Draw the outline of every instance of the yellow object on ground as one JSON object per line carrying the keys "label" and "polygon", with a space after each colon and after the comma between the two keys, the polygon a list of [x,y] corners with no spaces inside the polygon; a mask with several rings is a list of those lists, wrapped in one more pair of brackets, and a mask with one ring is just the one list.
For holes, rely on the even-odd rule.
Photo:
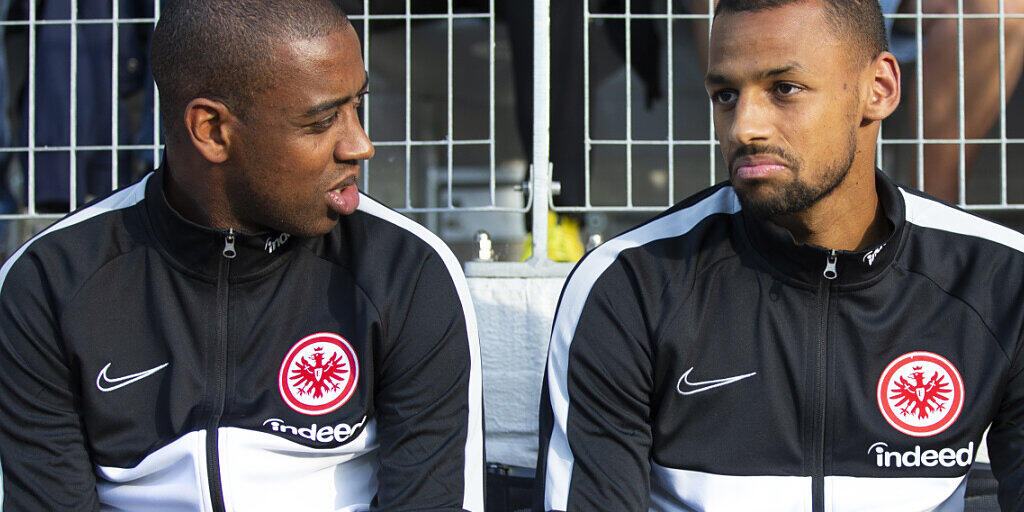
{"label": "yellow object on ground", "polygon": [[[548,256],[552,261],[561,262],[576,262],[584,256],[585,250],[582,240],[579,221],[569,217],[561,216],[549,211],[548,216]],[[528,260],[532,255],[532,248],[533,236],[530,232],[525,239],[522,260]]]}

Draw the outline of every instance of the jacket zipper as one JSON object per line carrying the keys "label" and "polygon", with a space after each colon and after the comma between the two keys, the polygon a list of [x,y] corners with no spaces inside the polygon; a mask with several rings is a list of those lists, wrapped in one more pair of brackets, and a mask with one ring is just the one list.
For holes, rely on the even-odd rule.
{"label": "jacket zipper", "polygon": [[812,512],[825,512],[824,481],[824,470],[827,384],[827,345],[828,321],[831,283],[838,277],[837,266],[837,253],[833,248],[827,257],[820,288],[821,303],[822,311],[820,320],[818,346],[816,361],[814,412],[814,444],[812,482]]}
{"label": "jacket zipper", "polygon": [[225,508],[219,464],[219,446],[218,442],[219,422],[223,414],[225,398],[226,376],[228,309],[228,278],[231,260],[237,256],[235,245],[235,232],[230,228],[224,239],[224,246],[219,264],[217,287],[217,317],[216,346],[210,351],[209,358],[213,384],[212,395],[214,400],[207,429],[206,443],[208,480],[212,507],[215,512],[224,512]]}

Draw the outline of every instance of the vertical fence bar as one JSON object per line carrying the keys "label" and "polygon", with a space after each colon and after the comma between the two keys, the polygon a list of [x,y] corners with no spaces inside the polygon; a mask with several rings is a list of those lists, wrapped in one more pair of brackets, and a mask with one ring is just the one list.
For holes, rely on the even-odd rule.
{"label": "vertical fence bar", "polygon": [[876,148],[876,167],[880,168],[884,168],[882,160],[884,139],[882,138],[881,127],[880,125],[879,135],[877,139]]}
{"label": "vertical fence bar", "polygon": [[[1007,102],[1005,61],[1006,55],[1005,40],[1006,36],[1005,31],[1006,14],[1005,9],[1005,0],[998,0],[999,18],[999,81],[1000,113],[1000,183],[1001,187],[1000,196],[1000,205],[1008,205],[1007,148]],[[1024,23],[1024,19],[1018,18],[1018,23]]]}
{"label": "vertical fence bar", "polygon": [[69,141],[70,150],[69,155],[69,211],[73,211],[77,205],[77,115],[78,111],[77,104],[78,38],[78,27],[77,20],[78,0],[71,0],[70,5],[70,84],[70,95],[69,108],[70,112]]}
{"label": "vertical fence bar", "polygon": [[[878,136],[876,140],[876,167],[880,169],[884,169],[883,162],[883,148],[885,141],[883,136],[883,132],[885,123],[884,120],[879,122],[879,129]],[[887,14],[883,14],[885,21],[891,17]]]}
{"label": "vertical fence bar", "polygon": [[964,13],[963,0],[957,0],[958,24],[957,42],[958,46],[958,129],[959,139],[957,184],[958,182],[957,204],[964,205],[966,201],[965,179],[966,175],[966,141],[965,76],[964,37]]}
{"label": "vertical fence bar", "polygon": [[[714,122],[714,104],[708,99],[709,111],[709,118],[708,122],[709,130],[709,186],[716,184],[716,147],[715,142],[716,138]],[[708,18],[707,22],[709,49],[710,47],[711,33],[713,20],[714,16],[715,0],[708,0],[708,10],[707,14]]]}
{"label": "vertical fence bar", "polygon": [[118,189],[118,174],[119,116],[119,16],[119,0],[111,0],[112,13],[111,34],[112,41],[111,54],[111,163],[111,190]]}
{"label": "vertical fence bar", "polygon": [[35,194],[36,186],[36,175],[35,171],[36,157],[36,97],[37,45],[37,2],[29,1],[29,33],[28,50],[29,56],[27,81],[28,85],[28,149],[27,208],[30,215],[36,214]]}
{"label": "vertical fence bar", "polygon": [[923,46],[922,0],[917,0],[916,5],[916,52],[917,58],[916,81],[916,120],[917,124],[916,128],[917,139],[916,143],[917,151],[917,185],[919,189],[924,190],[925,186],[924,173],[924,125],[923,80],[923,69],[924,65]]}
{"label": "vertical fence bar", "polygon": [[[590,66],[590,0],[583,0],[583,64],[584,82],[583,86],[584,104],[584,135],[585,143],[584,170],[585,180],[584,184],[585,192],[585,206],[589,208],[592,204],[591,199],[591,156],[592,150],[591,135]],[[548,73],[549,69],[544,69],[543,73]]]}
{"label": "vertical fence bar", "polygon": [[411,53],[412,49],[411,38],[411,0],[406,0],[405,5],[405,105],[406,109],[405,116],[405,148],[406,158],[405,181],[405,208],[411,208],[411,187],[410,170],[412,166],[411,150],[412,148],[412,122],[411,118],[412,108],[411,81]]}
{"label": "vertical fence bar", "polygon": [[673,1],[669,0],[666,4],[667,16],[666,38],[667,44],[666,70],[667,80],[667,129],[668,151],[667,168],[668,206],[674,205],[674,158],[675,148],[673,144],[674,138],[674,118],[673,114],[674,102],[674,72],[673,49],[674,45],[673,32],[674,25],[673,12]]}
{"label": "vertical fence bar", "polygon": [[[534,68],[533,73],[533,120],[532,191],[533,195],[532,210],[532,255],[529,261],[534,264],[549,262],[547,251],[547,217],[550,195],[549,137],[550,133],[550,0],[534,0],[533,27]],[[589,124],[585,132],[589,140]],[[587,1],[584,0],[584,8],[587,9]],[[590,85],[585,81],[585,90]],[[584,66],[589,64],[585,58]],[[584,31],[586,41],[587,30]],[[589,205],[589,192],[587,198]]]}
{"label": "vertical fence bar", "polygon": [[489,16],[489,38],[488,42],[489,74],[489,111],[488,124],[490,180],[490,206],[497,206],[496,195],[496,140],[495,117],[496,113],[495,76],[495,4],[494,0],[489,0],[488,8]]}
{"label": "vertical fence bar", "polygon": [[[370,68],[370,17],[369,0],[363,0],[363,56],[364,64],[367,74],[369,74]],[[368,94],[363,97],[362,107],[363,115],[363,126],[368,138],[372,139],[370,132],[371,127],[370,110],[370,106],[371,96]],[[363,169],[362,177],[363,181],[363,190],[370,193],[370,161],[365,159],[362,163]]]}
{"label": "vertical fence bar", "polygon": [[632,175],[633,167],[633,140],[632,117],[632,82],[631,29],[632,22],[631,11],[631,0],[625,0],[625,14],[624,18],[625,28],[625,73],[626,95],[626,163],[627,181],[626,186],[627,200],[626,204],[628,208],[633,206],[633,179]]}
{"label": "vertical fence bar", "polygon": [[454,85],[454,61],[453,56],[454,48],[453,41],[454,35],[453,0],[448,0],[447,5],[447,133],[446,137],[447,147],[447,208],[454,207],[453,196],[454,164],[453,160],[454,154],[454,117],[453,113]]}
{"label": "vertical fence bar", "polygon": [[[160,127],[161,121],[159,103],[159,91],[154,83],[153,90],[153,151],[153,156],[154,168],[159,168],[161,164],[160,141]],[[161,7],[161,0],[154,0],[154,11],[153,15],[155,19],[159,19]]]}

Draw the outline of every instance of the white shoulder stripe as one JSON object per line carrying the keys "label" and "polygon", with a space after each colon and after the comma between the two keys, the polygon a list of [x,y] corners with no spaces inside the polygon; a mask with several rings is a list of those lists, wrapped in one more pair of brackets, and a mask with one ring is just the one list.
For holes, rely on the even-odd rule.
{"label": "white shoulder stripe", "polygon": [[550,400],[554,415],[554,423],[546,456],[545,510],[566,510],[574,458],[567,439],[567,423],[570,399],[568,394],[567,379],[570,346],[584,305],[595,282],[616,259],[621,252],[658,240],[684,235],[709,216],[722,213],[731,214],[741,210],[738,199],[732,187],[724,187],[696,204],[641,226],[605,243],[586,256],[573,273],[565,287],[554,321],[549,349],[547,374]]}
{"label": "white shoulder stripe", "polygon": [[106,213],[130,207],[144,200],[146,184],[154,173],[150,173],[139,182],[116,193],[90,206],[77,211],[52,225],[21,246],[6,262],[0,270],[0,291],[2,291],[3,284],[12,266],[32,243],[49,234],[85,221]]}
{"label": "white shoulder stripe", "polygon": [[459,297],[465,317],[471,363],[469,380],[468,401],[469,416],[467,437],[465,450],[464,483],[464,496],[463,509],[472,512],[482,512],[484,503],[483,486],[484,467],[483,440],[482,394],[480,350],[477,322],[467,282],[461,266],[454,254],[442,240],[423,226],[392,210],[364,194],[360,194],[358,210],[382,219],[402,228],[428,243],[442,259],[451,276]]}
{"label": "white shoulder stripe", "polygon": [[941,203],[937,201],[924,198],[900,189],[906,204],[906,220],[918,226],[986,239],[1003,245],[1024,253],[1024,234]]}

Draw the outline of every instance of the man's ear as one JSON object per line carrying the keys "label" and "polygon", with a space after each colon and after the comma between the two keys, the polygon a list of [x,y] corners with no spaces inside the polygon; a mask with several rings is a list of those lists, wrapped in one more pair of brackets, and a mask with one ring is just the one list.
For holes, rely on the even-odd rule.
{"label": "man's ear", "polygon": [[901,71],[895,56],[886,50],[875,58],[866,72],[871,80],[869,94],[865,108],[864,117],[866,121],[880,121],[888,117],[898,106],[901,99]]}
{"label": "man's ear", "polygon": [[210,163],[222,163],[227,160],[234,130],[238,120],[223,103],[205,98],[195,98],[186,105],[184,121],[187,133],[192,144]]}

